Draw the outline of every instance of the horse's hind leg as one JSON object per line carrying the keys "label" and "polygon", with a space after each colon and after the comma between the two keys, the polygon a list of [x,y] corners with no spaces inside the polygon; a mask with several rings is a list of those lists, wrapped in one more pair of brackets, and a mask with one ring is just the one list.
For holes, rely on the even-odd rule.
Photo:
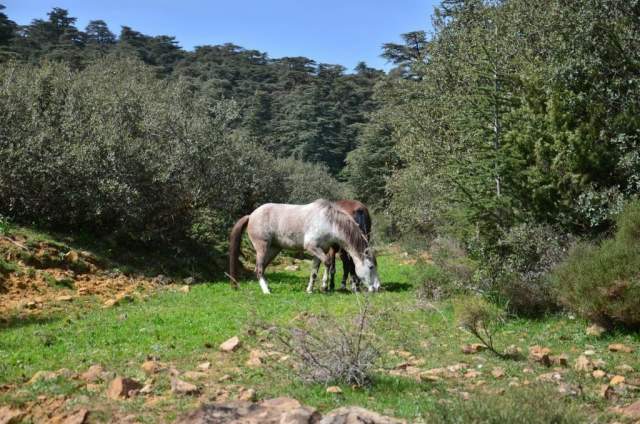
{"label": "horse's hind leg", "polygon": [[327,256],[330,262],[330,266],[325,266],[322,282],[322,288],[325,292],[327,289],[327,280],[329,276],[329,291],[334,291],[335,285],[336,259],[335,261],[336,255],[336,250],[332,247],[329,251]]}
{"label": "horse's hind leg", "polygon": [[346,284],[349,275],[354,271],[352,270],[353,266],[352,265],[353,263],[350,257],[346,251],[344,249],[339,253],[343,264],[343,274],[341,284],[341,290],[346,290],[347,285]]}
{"label": "horse's hind leg", "polygon": [[[319,258],[315,257],[314,256],[313,260],[310,278],[309,282],[306,290],[308,294],[313,292],[313,287],[319,270],[320,262],[321,262]],[[325,272],[326,274],[326,270],[325,268]]]}
{"label": "horse's hind leg", "polygon": [[255,271],[261,288],[264,294],[269,294],[270,292],[267,282],[264,276],[266,268],[276,255],[279,253],[280,249],[268,245],[268,242],[261,240],[251,240],[256,250],[256,267]]}

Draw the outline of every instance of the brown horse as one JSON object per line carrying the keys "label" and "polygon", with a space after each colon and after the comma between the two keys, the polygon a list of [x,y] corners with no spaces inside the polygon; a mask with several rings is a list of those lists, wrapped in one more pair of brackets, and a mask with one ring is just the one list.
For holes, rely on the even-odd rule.
{"label": "brown horse", "polygon": [[[356,290],[359,283],[358,277],[355,272],[355,266],[349,254],[337,245],[332,245],[329,250],[328,255],[330,258],[330,266],[325,268],[322,283],[323,290],[327,290],[327,278],[329,273],[329,290],[333,291],[335,287],[336,262],[335,257],[339,254],[343,264],[343,274],[342,278],[341,289],[346,289],[346,282],[351,275],[352,289]],[[356,200],[340,200],[333,203],[355,220],[368,241],[370,241],[370,235],[372,226],[372,222],[368,208],[362,203]]]}
{"label": "brown horse", "polygon": [[[304,249],[314,256],[314,268],[317,269],[321,261],[329,268],[331,259],[325,254],[331,246],[338,246],[348,252],[353,260],[356,275],[363,280],[369,291],[377,291],[380,285],[374,258],[369,248],[367,239],[354,219],[333,203],[322,199],[306,205],[265,204],[238,220],[231,231],[229,252],[230,264],[230,277],[234,282],[237,277],[241,238],[245,227],[256,252],[256,272],[262,291],[266,294],[270,293],[264,274],[266,268],[274,257],[284,248],[291,249]],[[312,292],[314,279],[311,277],[306,291]]]}

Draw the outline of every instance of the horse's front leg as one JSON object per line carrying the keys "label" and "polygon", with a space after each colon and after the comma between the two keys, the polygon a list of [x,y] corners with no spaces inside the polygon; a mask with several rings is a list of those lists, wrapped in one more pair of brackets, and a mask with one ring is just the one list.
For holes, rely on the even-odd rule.
{"label": "horse's front leg", "polygon": [[322,281],[322,287],[323,291],[327,292],[327,282],[329,275],[330,277],[329,291],[334,291],[335,267],[335,259],[336,253],[334,249],[330,248],[327,256],[327,260],[331,262],[329,266],[325,266]]}
{"label": "horse's front leg", "polygon": [[312,293],[313,291],[313,287],[319,270],[320,262],[321,262],[319,258],[315,257],[314,256],[313,260],[310,278],[309,277],[309,282],[307,288],[307,293]]}

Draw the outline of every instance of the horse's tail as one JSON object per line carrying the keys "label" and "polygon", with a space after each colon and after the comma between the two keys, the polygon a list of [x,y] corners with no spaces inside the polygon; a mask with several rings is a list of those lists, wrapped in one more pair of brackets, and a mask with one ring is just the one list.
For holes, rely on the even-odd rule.
{"label": "horse's tail", "polygon": [[234,284],[237,286],[238,270],[240,266],[239,256],[240,254],[240,248],[242,235],[249,221],[249,214],[239,219],[234,226],[230,234],[229,255],[229,276]]}

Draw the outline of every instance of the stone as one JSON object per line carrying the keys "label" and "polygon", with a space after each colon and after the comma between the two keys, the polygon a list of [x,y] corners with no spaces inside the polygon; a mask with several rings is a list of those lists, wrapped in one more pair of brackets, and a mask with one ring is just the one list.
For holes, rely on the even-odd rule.
{"label": "stone", "polygon": [[544,348],[536,345],[529,348],[529,358],[534,361],[544,364],[546,366],[551,366],[551,362],[550,355],[551,352],[549,348]]}
{"label": "stone", "polygon": [[166,368],[164,365],[157,361],[153,360],[147,360],[141,365],[141,369],[146,373],[144,374],[150,375],[155,374]]}
{"label": "stone", "polygon": [[597,324],[592,324],[591,326],[587,327],[586,332],[587,336],[600,337],[603,333],[607,332],[605,328]]}
{"label": "stone", "polygon": [[593,367],[593,365],[591,361],[584,355],[580,355],[576,360],[574,364],[574,369],[579,372],[588,372],[592,371]]}
{"label": "stone", "polygon": [[494,367],[491,373],[494,378],[501,378],[505,376],[505,371],[503,368],[499,367]]}
{"label": "stone", "polygon": [[592,362],[594,369],[605,369],[606,367],[606,363],[604,360],[600,359],[597,359]]}
{"label": "stone", "polygon": [[249,359],[246,362],[246,366],[254,368],[262,366],[263,362],[262,360],[268,355],[264,352],[260,350],[251,350],[249,355]]}
{"label": "stone", "polygon": [[209,361],[201,363],[197,366],[198,370],[202,371],[206,371],[210,369],[211,367],[211,362],[207,362]]}
{"label": "stone", "polygon": [[70,250],[70,251],[63,255],[65,261],[69,264],[76,264],[79,260],[79,256],[78,252],[74,250]]}
{"label": "stone", "polygon": [[630,373],[634,372],[634,368],[632,366],[625,364],[621,364],[616,367],[616,370],[620,372],[621,373]]}
{"label": "stone", "polygon": [[227,340],[220,345],[220,350],[223,352],[232,352],[236,350],[236,349],[240,347],[241,343],[238,337],[236,336],[235,336]]}
{"label": "stone", "polygon": [[337,394],[341,394],[342,393],[342,389],[338,386],[328,386],[326,390],[327,393]]}
{"label": "stone", "polygon": [[87,409],[82,408],[67,415],[62,419],[61,424],[83,424],[86,422],[89,412]]}
{"label": "stone", "polygon": [[188,277],[184,279],[183,282],[186,285],[192,285],[196,282],[195,281],[194,277]]}
{"label": "stone", "polygon": [[54,379],[58,377],[58,373],[51,371],[37,371],[32,377],[29,381],[29,385],[40,381],[45,381]]}
{"label": "stone", "polygon": [[265,400],[261,402],[237,401],[229,401],[204,404],[194,411],[184,414],[176,420],[176,424],[196,424],[229,423],[257,424],[261,423],[270,424],[305,424],[318,423],[322,415],[313,408],[301,405],[296,399],[282,398]]}
{"label": "stone", "polygon": [[132,397],[138,391],[142,388],[142,384],[137,381],[133,379],[120,377],[116,377],[109,385],[107,392],[107,396],[111,399],[116,400]]}
{"label": "stone", "polygon": [[609,383],[610,386],[616,386],[621,384],[625,382],[625,377],[620,375],[616,375],[612,377]]}
{"label": "stone", "polygon": [[285,270],[288,271],[293,272],[301,270],[299,269],[301,268],[297,265],[289,265],[285,267]]}
{"label": "stone", "polygon": [[206,373],[198,371],[188,371],[181,375],[188,380],[200,380],[204,379],[208,376]]}
{"label": "stone", "polygon": [[239,393],[238,396],[238,400],[247,401],[255,401],[256,399],[256,393],[254,389],[250,388],[246,389],[247,388],[243,388]]}
{"label": "stone", "polygon": [[537,380],[543,382],[558,382],[562,380],[562,376],[560,373],[556,372],[552,372],[548,373],[542,374],[537,377]]}
{"label": "stone", "polygon": [[56,297],[56,301],[63,302],[68,302],[73,300],[73,297],[69,295],[64,295]]}
{"label": "stone", "polygon": [[568,357],[565,353],[560,355],[554,356],[555,355],[550,356],[551,363],[558,366],[567,367],[568,365]]}
{"label": "stone", "polygon": [[0,409],[0,424],[17,424],[22,422],[26,415],[26,412],[18,409],[12,409],[7,406],[2,406]]}
{"label": "stone", "polygon": [[478,371],[472,369],[472,370],[467,371],[464,375],[464,378],[471,379],[476,378],[482,374]]}
{"label": "stone", "polygon": [[359,423],[374,424],[400,424],[404,422],[402,421],[373,412],[357,406],[350,406],[348,407],[342,407],[329,412],[320,420],[319,424],[355,424]]}
{"label": "stone", "polygon": [[608,400],[612,398],[613,397],[615,393],[613,389],[610,385],[606,384],[601,386],[600,385],[599,393],[600,397],[601,397]]}
{"label": "stone", "polygon": [[613,352],[617,352],[630,353],[634,352],[633,348],[620,343],[615,343],[617,344],[610,344],[608,347],[609,351]]}
{"label": "stone", "polygon": [[179,288],[179,291],[185,293],[189,293],[190,291],[190,286],[188,285],[184,285]]}
{"label": "stone", "polygon": [[606,372],[605,372],[602,370],[595,370],[592,372],[592,376],[597,379],[601,379],[605,377],[606,377]]}
{"label": "stone", "polygon": [[199,390],[197,386],[191,383],[186,382],[177,378],[176,376],[171,379],[171,391],[174,393],[184,395],[193,395],[198,394]]}
{"label": "stone", "polygon": [[88,383],[94,383],[102,379],[102,373],[104,372],[104,368],[98,364],[94,364],[89,367],[87,371],[86,371],[80,375],[80,379]]}
{"label": "stone", "polygon": [[620,413],[624,416],[631,419],[640,419],[640,400],[638,400],[631,404],[621,408],[617,411]]}
{"label": "stone", "polygon": [[486,349],[487,348],[483,345],[478,343],[475,343],[471,344],[466,344],[461,347],[462,352],[465,354],[474,354]]}
{"label": "stone", "polygon": [[139,393],[145,395],[153,393],[153,388],[152,384],[148,383],[141,388]]}

